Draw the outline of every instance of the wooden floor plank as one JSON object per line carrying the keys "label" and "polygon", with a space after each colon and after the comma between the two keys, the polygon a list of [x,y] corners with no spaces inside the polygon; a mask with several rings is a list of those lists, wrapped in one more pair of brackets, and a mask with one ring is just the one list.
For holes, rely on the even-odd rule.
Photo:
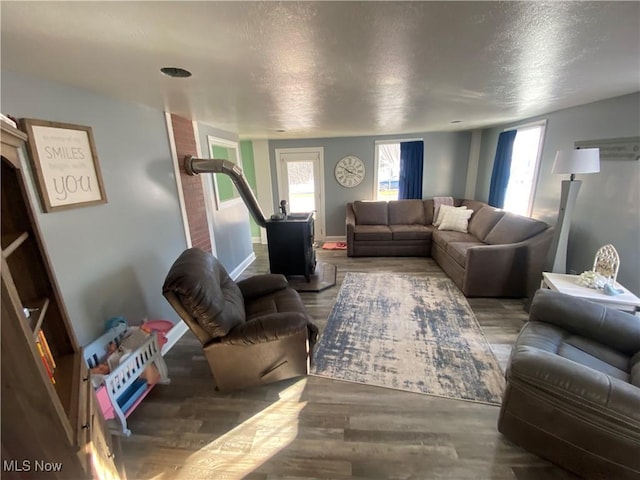
{"label": "wooden floor plank", "polygon": [[[123,459],[129,480],[220,479],[248,478],[257,480],[330,478],[335,479],[493,479],[497,480],[572,479],[570,474],[510,443],[497,432],[498,407],[310,376],[237,392],[221,394],[215,391],[212,377],[198,341],[189,331],[166,356],[171,384],[157,386],[129,418],[132,435],[122,440]],[[319,293],[301,293],[302,298],[320,329],[324,327],[346,272],[381,272],[444,276],[442,270],[430,258],[348,258],[345,251],[327,251],[318,249],[318,260],[337,265],[337,285]],[[504,369],[511,346],[527,317],[521,299],[468,299],[489,343]],[[266,246],[256,245],[256,260],[240,278],[269,271]]]}

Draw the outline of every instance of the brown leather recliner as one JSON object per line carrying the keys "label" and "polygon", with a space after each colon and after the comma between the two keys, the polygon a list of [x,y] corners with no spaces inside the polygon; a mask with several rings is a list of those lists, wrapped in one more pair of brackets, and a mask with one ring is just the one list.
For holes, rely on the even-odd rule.
{"label": "brown leather recliner", "polygon": [[201,342],[218,390],[228,391],[260,384],[264,384],[307,374],[310,355],[319,331],[306,310],[298,293],[289,287],[286,279],[283,275],[269,274],[257,275],[236,283],[231,279],[222,265],[213,255],[195,247],[184,251],[171,267],[163,286],[164,296]]}
{"label": "brown leather recliner", "polygon": [[640,479],[640,318],[581,299],[548,290],[538,290],[531,305],[529,322],[524,326],[513,348],[506,375],[507,383],[497,427],[506,437],[528,450],[587,478],[610,479]]}

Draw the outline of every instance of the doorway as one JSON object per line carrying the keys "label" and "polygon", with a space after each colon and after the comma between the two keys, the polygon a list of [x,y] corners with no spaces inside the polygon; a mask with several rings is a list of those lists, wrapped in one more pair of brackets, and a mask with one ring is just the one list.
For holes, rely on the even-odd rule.
{"label": "doorway", "polygon": [[324,173],[323,169],[324,157],[322,147],[311,147],[307,148],[275,149],[278,184],[278,199],[287,201],[287,211],[293,213],[314,212],[315,234],[316,239],[324,240],[325,234],[324,203]]}

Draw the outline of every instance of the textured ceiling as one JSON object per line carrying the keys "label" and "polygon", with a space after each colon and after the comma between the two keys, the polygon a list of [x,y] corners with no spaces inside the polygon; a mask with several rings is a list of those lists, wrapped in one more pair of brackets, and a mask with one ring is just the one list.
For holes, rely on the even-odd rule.
{"label": "textured ceiling", "polygon": [[[1,2],[1,68],[31,74],[173,112],[251,138],[286,138],[348,136],[470,129],[498,124],[640,90],[640,2],[632,2],[242,2]],[[158,73],[163,66],[179,66],[194,72],[189,79],[172,79]]]}

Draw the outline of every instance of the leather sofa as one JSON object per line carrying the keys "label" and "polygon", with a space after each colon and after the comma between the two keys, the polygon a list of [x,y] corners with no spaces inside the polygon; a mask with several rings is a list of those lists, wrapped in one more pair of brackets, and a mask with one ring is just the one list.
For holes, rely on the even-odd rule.
{"label": "leather sofa", "polygon": [[512,351],[506,374],[507,382],[498,424],[499,431],[516,444],[586,478],[609,479],[640,479],[640,318],[578,298],[547,290],[539,290],[533,299],[529,320],[522,329]]}
{"label": "leather sofa", "polygon": [[189,327],[201,343],[218,390],[228,391],[277,381],[307,374],[310,356],[319,332],[306,309],[298,292],[291,288],[283,275],[277,274],[256,275],[236,283],[231,279],[222,265],[214,256],[196,247],[184,251],[170,268],[163,286],[163,295]]}
{"label": "leather sofa", "polygon": [[418,200],[378,201],[374,202],[358,201],[347,204],[346,225],[348,256],[431,256],[467,297],[523,297],[533,294],[538,287],[553,235],[553,229],[544,222],[500,210],[479,201],[464,199],[455,199],[454,206],[464,206],[473,211],[468,224],[468,232],[441,230],[432,225],[433,221],[434,203],[432,199]]}

